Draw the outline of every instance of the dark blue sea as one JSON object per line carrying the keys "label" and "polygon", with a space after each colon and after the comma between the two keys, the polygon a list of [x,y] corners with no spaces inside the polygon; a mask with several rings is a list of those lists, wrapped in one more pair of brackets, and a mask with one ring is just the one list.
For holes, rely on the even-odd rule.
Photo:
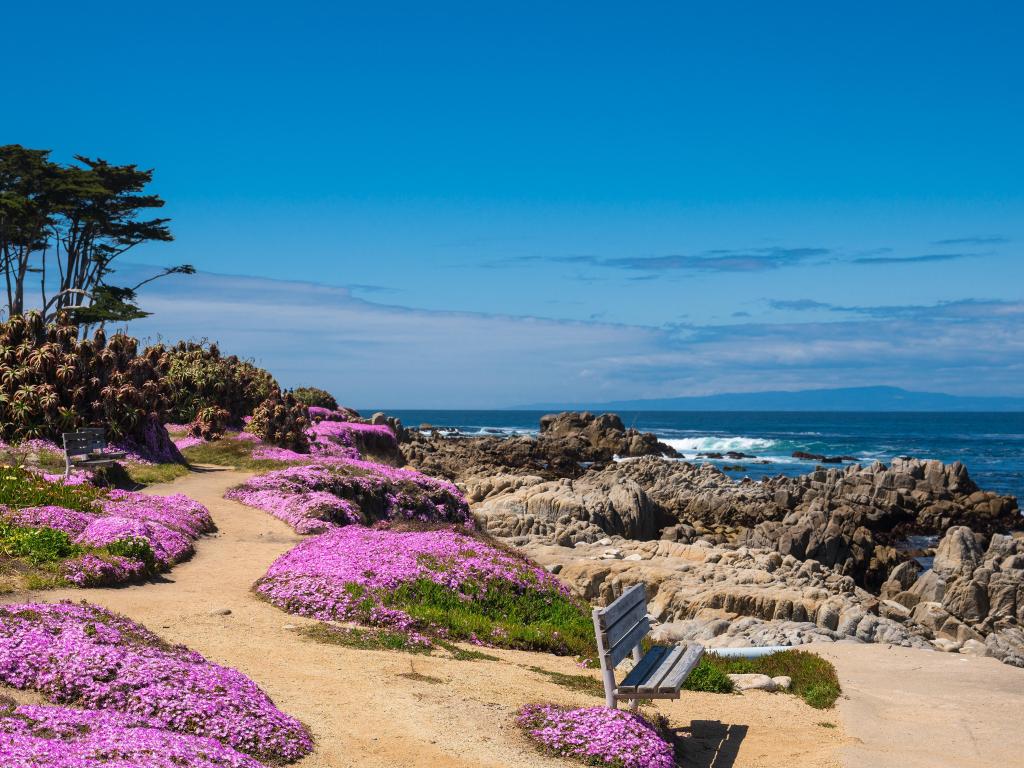
{"label": "dark blue sea", "polygon": [[[944,462],[962,461],[975,481],[981,488],[1024,498],[1024,413],[700,412],[618,412],[625,425],[652,432],[687,458],[695,459],[698,453],[736,451],[755,455],[757,459],[710,460],[719,465],[741,464],[745,470],[728,472],[734,477],[808,473],[815,462],[796,459],[790,455],[795,451],[827,455],[850,455],[862,462],[887,461],[899,455],[938,459]],[[478,411],[388,410],[410,428],[424,424],[455,429],[464,435],[536,433],[542,411]]]}

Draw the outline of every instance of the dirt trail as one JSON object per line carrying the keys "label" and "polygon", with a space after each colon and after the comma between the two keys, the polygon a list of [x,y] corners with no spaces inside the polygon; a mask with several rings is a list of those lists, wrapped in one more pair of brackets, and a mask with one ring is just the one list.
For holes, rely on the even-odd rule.
{"label": "dirt trail", "polygon": [[[570,674],[584,674],[570,659],[513,651],[490,651],[502,661],[461,661],[388,652],[354,650],[305,640],[289,628],[306,622],[255,599],[249,589],[275,558],[302,540],[287,525],[264,513],[221,498],[226,489],[246,479],[247,474],[210,467],[169,484],[148,489],[151,493],[184,492],[209,507],[220,532],[197,542],[197,555],[174,568],[162,582],[117,589],[67,590],[20,596],[16,599],[88,600],[129,616],[174,642],[184,643],[216,662],[239,669],[259,683],[281,708],[309,725],[318,744],[314,753],[296,765],[300,768],[320,768],[429,766],[434,767],[567,766],[567,762],[540,756],[512,725],[513,713],[524,703],[540,701],[579,706],[600,704],[595,697],[559,686],[527,666]],[[820,722],[838,723],[835,712],[816,712],[794,696],[758,693],[731,696],[685,693],[680,701],[660,703],[657,708],[685,738],[685,768],[838,767],[837,749],[847,741],[842,727],[826,728]],[[400,676],[413,671],[444,682],[429,682]],[[213,615],[219,609],[230,609],[230,615]]]}
{"label": "dirt trail", "polygon": [[1010,667],[993,659],[884,646],[843,644],[821,647],[820,653],[835,663],[845,694],[838,707],[852,740],[842,751],[844,763],[852,768],[998,768],[1024,764],[1024,736],[1019,723],[1024,707],[1024,669]]}

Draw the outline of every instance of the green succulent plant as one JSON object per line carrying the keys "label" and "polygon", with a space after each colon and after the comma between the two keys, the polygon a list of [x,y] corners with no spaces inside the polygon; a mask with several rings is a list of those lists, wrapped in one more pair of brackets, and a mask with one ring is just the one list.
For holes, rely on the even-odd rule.
{"label": "green succulent plant", "polygon": [[295,388],[291,393],[299,403],[308,406],[326,408],[330,410],[337,410],[339,406],[335,398],[328,392],[320,388],[310,386]]}
{"label": "green succulent plant", "polygon": [[268,372],[235,356],[222,356],[216,344],[181,342],[169,349],[160,345],[148,348],[143,356],[167,357],[168,363],[165,380],[171,398],[167,418],[174,423],[192,423],[205,408],[216,407],[228,412],[229,425],[240,426],[244,417],[250,415],[259,404],[279,390],[278,384]]}
{"label": "green succulent plant", "polygon": [[299,452],[309,452],[309,442],[306,430],[310,425],[308,407],[298,402],[292,394],[275,392],[256,408],[247,429],[267,443],[290,449]]}
{"label": "green succulent plant", "polygon": [[60,440],[60,433],[86,426],[104,426],[112,441],[140,435],[151,417],[162,418],[169,405],[164,379],[169,361],[166,355],[138,356],[138,341],[123,334],[108,335],[100,328],[90,340],[78,340],[78,327],[69,322],[67,315],[59,315],[53,323],[45,324],[38,312],[14,316],[0,324],[0,437],[7,441],[38,437]]}

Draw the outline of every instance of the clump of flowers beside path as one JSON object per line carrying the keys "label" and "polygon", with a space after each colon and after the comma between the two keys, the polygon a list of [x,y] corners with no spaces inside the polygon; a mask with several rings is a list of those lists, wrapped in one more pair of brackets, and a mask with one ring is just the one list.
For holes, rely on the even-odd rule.
{"label": "clump of flowers beside path", "polygon": [[211,517],[204,506],[184,495],[157,496],[119,490],[105,491],[87,486],[68,486],[17,468],[0,468],[0,496],[8,505],[0,505],[0,556],[26,559],[39,569],[50,569],[57,584],[62,581],[79,586],[100,586],[124,582],[158,570],[165,570],[190,556],[194,550],[193,543],[200,535],[216,530]]}
{"label": "clump of flowers beside path", "polygon": [[238,768],[264,768],[260,762],[213,739],[182,734],[166,730],[150,719],[112,712],[79,710],[56,706],[22,706],[0,708],[0,750],[5,768],[98,768],[105,765],[114,768]]}
{"label": "clump of flowers beside path", "polygon": [[[146,628],[92,604],[29,604],[0,606],[0,682],[21,689],[37,690],[53,703],[93,710],[114,710],[159,728],[214,740],[264,761],[291,762],[312,751],[310,733],[299,721],[281,712],[254,682],[237,671],[214,664],[184,647],[168,645]],[[225,765],[247,765],[243,763],[221,762]]]}
{"label": "clump of flowers beside path", "polygon": [[590,654],[593,638],[586,607],[557,578],[518,555],[501,549],[457,528],[401,531],[351,525],[335,529],[301,544],[277,559],[256,586],[256,593],[286,611],[326,621],[349,622],[408,633],[415,642],[429,644],[434,637],[567,654]]}
{"label": "clump of flowers beside path", "polygon": [[285,521],[300,533],[319,533],[337,525],[402,520],[467,524],[472,518],[464,497],[452,483],[429,477],[418,472],[351,458],[335,458],[331,461],[292,467],[259,475],[226,493],[227,497],[265,511]]}
{"label": "clump of flowers beside path", "polygon": [[550,705],[528,705],[520,710],[517,721],[529,737],[551,754],[579,759],[588,765],[605,766],[612,768],[671,768],[675,766],[674,749],[651,724],[639,715],[621,710],[613,710],[602,706],[578,709],[568,709]]}

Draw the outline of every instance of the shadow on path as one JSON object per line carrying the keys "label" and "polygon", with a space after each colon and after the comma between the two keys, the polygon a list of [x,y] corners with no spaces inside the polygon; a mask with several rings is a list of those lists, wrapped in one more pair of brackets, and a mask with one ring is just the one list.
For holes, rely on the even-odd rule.
{"label": "shadow on path", "polygon": [[682,756],[682,764],[688,768],[731,768],[735,763],[741,743],[748,731],[747,725],[728,724],[710,720],[692,720],[690,728],[675,729],[677,753]]}

